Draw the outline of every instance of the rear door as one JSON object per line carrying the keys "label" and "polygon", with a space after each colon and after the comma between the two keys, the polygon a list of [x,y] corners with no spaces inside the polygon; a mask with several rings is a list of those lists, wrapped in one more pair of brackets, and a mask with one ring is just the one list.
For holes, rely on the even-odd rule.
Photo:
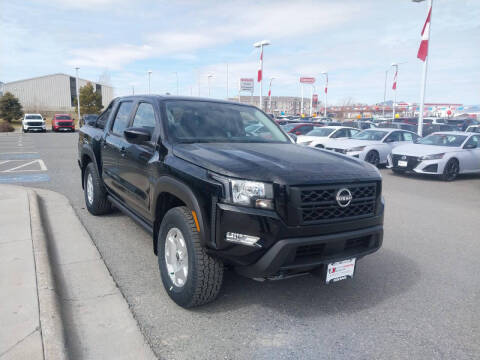
{"label": "rear door", "polygon": [[129,125],[133,108],[134,102],[130,100],[126,100],[118,103],[113,120],[106,132],[105,138],[102,151],[103,165],[103,175],[105,184],[120,198],[124,200],[125,194],[125,188],[122,184],[121,178],[121,174],[124,170],[124,164],[123,159],[125,156],[128,143],[125,138],[123,132]]}
{"label": "rear door", "polygon": [[[156,147],[155,142],[151,141],[143,144],[137,144],[127,143],[125,155],[122,160],[123,166],[121,173],[121,182],[126,191],[125,196],[128,205],[145,219],[151,221],[151,183],[150,178],[154,175],[152,166],[150,166],[152,158],[154,157]],[[151,135],[151,140],[156,137],[160,125],[159,111],[155,111],[156,108],[155,103],[143,100],[138,103],[134,112],[131,127],[139,128],[143,128],[149,131]]]}

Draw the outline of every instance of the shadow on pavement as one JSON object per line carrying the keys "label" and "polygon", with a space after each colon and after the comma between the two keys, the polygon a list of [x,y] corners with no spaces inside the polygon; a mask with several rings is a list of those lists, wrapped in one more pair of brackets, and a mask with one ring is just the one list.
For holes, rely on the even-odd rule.
{"label": "shadow on pavement", "polygon": [[250,306],[254,304],[296,317],[315,317],[334,314],[338,312],[347,313],[352,313],[373,307],[380,303],[405,292],[415,284],[421,275],[418,265],[406,256],[390,250],[382,249],[377,253],[358,261],[354,279],[326,285],[323,278],[309,275],[280,281],[271,281],[259,282],[242,277],[230,271],[226,271],[223,286],[221,293],[216,301],[194,311],[202,313],[219,313]]}

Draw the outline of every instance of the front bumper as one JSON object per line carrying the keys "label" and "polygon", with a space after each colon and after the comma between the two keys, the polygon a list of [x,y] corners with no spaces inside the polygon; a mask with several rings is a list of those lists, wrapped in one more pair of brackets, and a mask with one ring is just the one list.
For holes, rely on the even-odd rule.
{"label": "front bumper", "polygon": [[[253,278],[269,277],[278,274],[294,273],[310,271],[321,267],[325,264],[354,257],[359,258],[376,251],[381,247],[383,239],[383,222],[384,206],[383,199],[380,199],[375,216],[360,219],[311,225],[293,226],[287,225],[275,211],[241,207],[220,203],[216,204],[216,212],[212,219],[213,237],[209,252],[233,267],[242,275]],[[231,232],[259,237],[258,246],[254,247],[230,243],[224,240],[227,232]]]}
{"label": "front bumper", "polygon": [[46,124],[42,125],[36,126],[38,125],[32,125],[24,124],[23,126],[24,130],[29,131],[45,131],[46,129]]}
{"label": "front bumper", "polygon": [[420,160],[417,158],[411,159],[411,157],[407,157],[407,166],[398,166],[398,161],[393,159],[390,154],[387,158],[387,168],[393,169],[398,171],[413,172],[421,174],[426,174],[435,175],[442,174],[444,169],[445,163],[444,159],[426,160]]}

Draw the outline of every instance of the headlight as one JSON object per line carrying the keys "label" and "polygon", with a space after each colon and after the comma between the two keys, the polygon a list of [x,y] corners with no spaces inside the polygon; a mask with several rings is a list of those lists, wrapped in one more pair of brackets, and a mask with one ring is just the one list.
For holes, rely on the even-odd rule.
{"label": "headlight", "polygon": [[307,142],[302,142],[298,144],[301,145],[307,146],[311,144],[313,142],[311,141],[305,141]]}
{"label": "headlight", "polygon": [[357,147],[351,148],[346,151],[350,152],[354,152],[359,151],[365,150],[363,149],[367,146],[361,146]]}
{"label": "headlight", "polygon": [[419,157],[419,160],[429,160],[442,159],[445,154],[446,153],[441,153],[437,154],[429,155]]}
{"label": "headlight", "polygon": [[225,177],[214,174],[212,174],[212,177],[223,184],[225,197],[224,196],[224,201],[236,204],[266,209],[274,209],[273,194],[273,188],[272,184],[247,180],[230,179]]}

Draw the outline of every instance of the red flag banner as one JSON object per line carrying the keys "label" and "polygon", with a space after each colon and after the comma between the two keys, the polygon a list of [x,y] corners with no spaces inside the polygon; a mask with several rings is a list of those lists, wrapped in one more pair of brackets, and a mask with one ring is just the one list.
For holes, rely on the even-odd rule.
{"label": "red flag banner", "polygon": [[417,56],[420,60],[425,61],[428,54],[429,31],[430,27],[430,21],[432,8],[430,7],[426,20],[421,33],[422,38],[417,55]]}
{"label": "red flag banner", "polygon": [[398,70],[396,70],[394,77],[392,88],[394,90],[396,90],[397,86],[397,78]]}
{"label": "red flag banner", "polygon": [[262,80],[262,70],[263,54],[263,47],[261,52],[260,59],[259,67],[258,71],[257,82],[261,82]]}

